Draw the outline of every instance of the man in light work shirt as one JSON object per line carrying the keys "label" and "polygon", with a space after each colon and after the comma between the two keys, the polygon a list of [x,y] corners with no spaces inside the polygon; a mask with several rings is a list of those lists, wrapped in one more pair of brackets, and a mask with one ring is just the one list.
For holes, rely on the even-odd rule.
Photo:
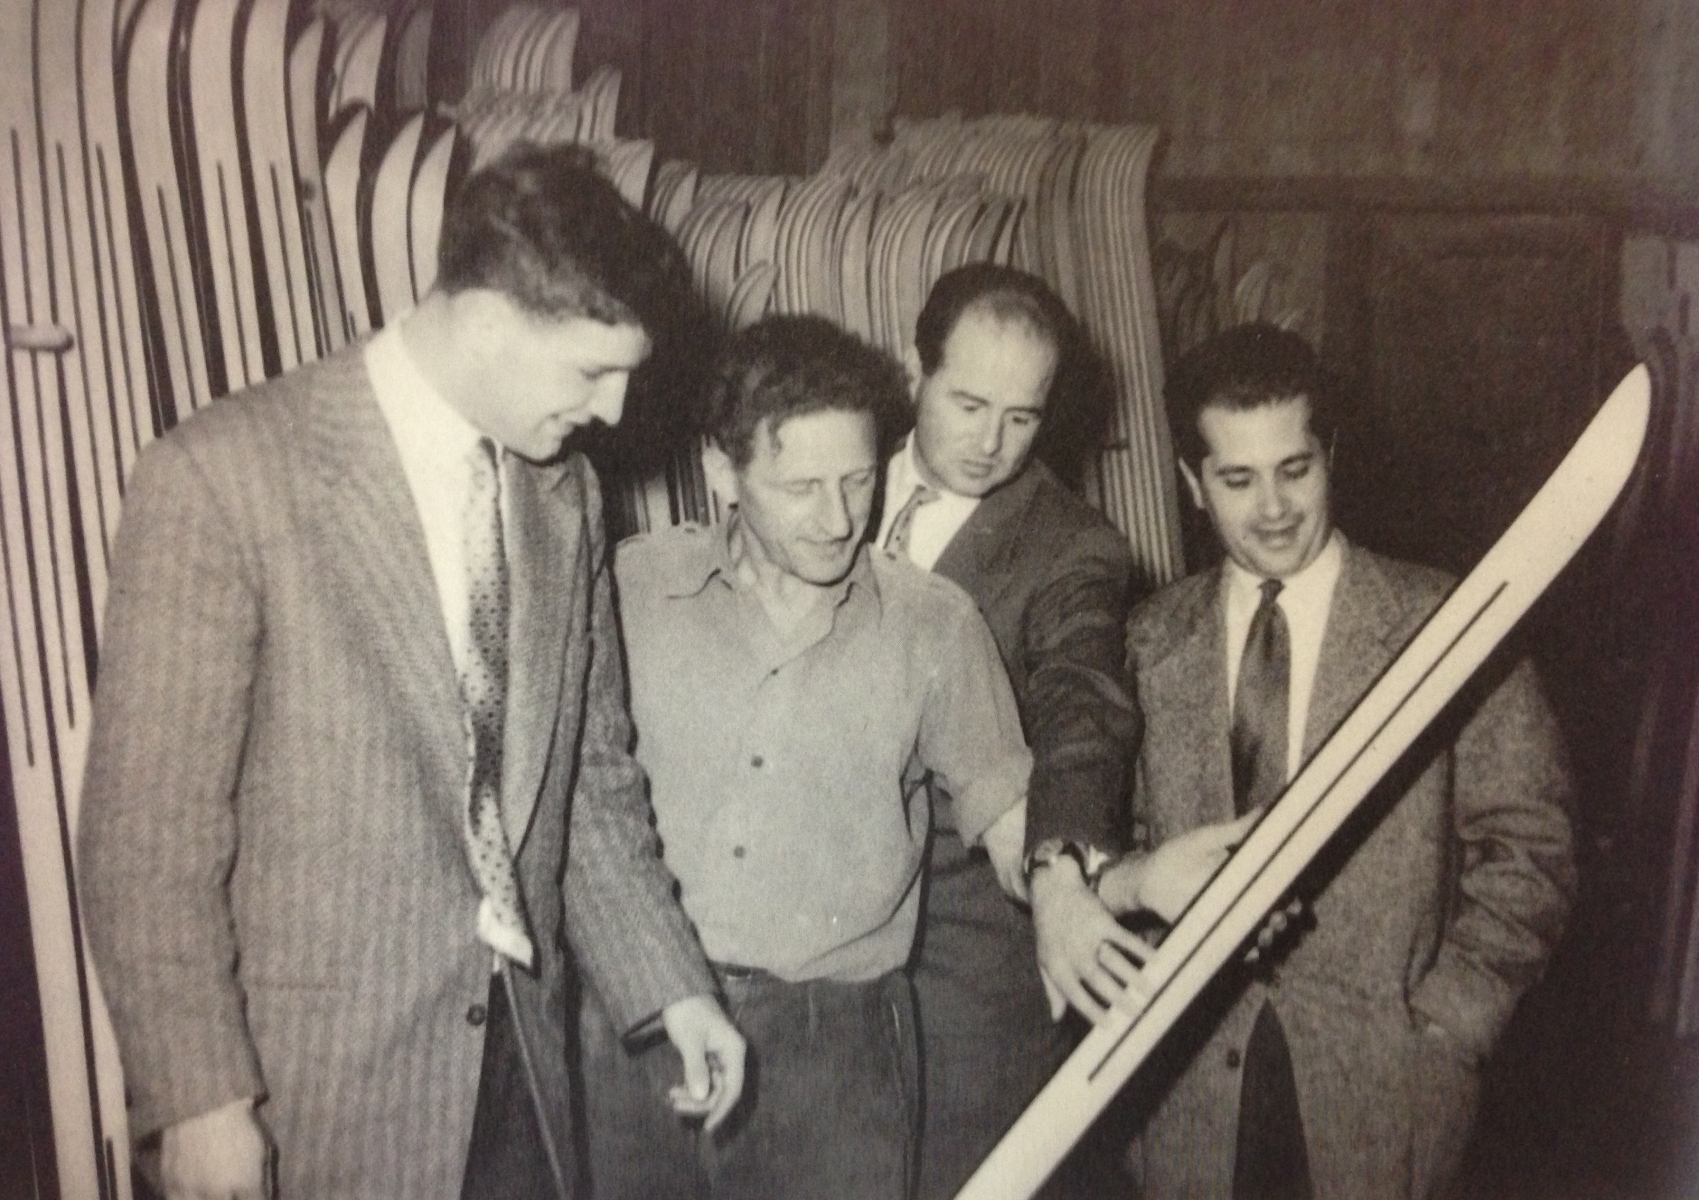
{"label": "man in light work shirt", "polygon": [[638,757],[648,771],[664,856],[752,1053],[752,1092],[716,1139],[698,1139],[661,1104],[673,1074],[666,1050],[628,1058],[590,997],[583,1025],[592,1173],[597,1197],[692,1196],[845,1200],[905,1197],[910,1183],[916,1106],[914,1016],[905,967],[913,944],[930,808],[921,782],[929,771],[950,788],[963,841],[986,844],[1009,886],[1019,878],[1022,801],[1030,767],[1013,697],[994,642],[970,600],[956,586],[863,545],[882,457],[906,400],[897,365],[820,318],[773,318],[743,332],[731,344],[711,388],[709,478],[733,513],[721,529],[676,528],[627,541],[615,564],[629,654]]}

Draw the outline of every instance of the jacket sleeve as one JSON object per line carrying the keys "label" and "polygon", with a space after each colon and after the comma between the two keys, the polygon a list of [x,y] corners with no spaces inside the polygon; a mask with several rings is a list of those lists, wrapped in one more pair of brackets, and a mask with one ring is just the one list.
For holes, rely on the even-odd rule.
{"label": "jacket sleeve", "polygon": [[1467,723],[1455,744],[1452,821],[1459,859],[1451,915],[1434,964],[1412,995],[1414,1012],[1446,1029],[1477,1062],[1491,1051],[1522,993],[1539,977],[1563,930],[1577,887],[1570,818],[1571,785],[1559,732],[1529,662],[1520,662],[1488,696]]}
{"label": "jacket sleeve", "polygon": [[1142,724],[1126,662],[1126,635],[1132,571],[1131,555],[1122,539],[1107,526],[1089,528],[1076,534],[1050,577],[1025,606],[1021,648],[1026,679],[1022,709],[1034,761],[1028,796],[1027,841],[1028,851],[1051,839],[1072,841],[1113,853],[1127,848],[1129,769],[1141,744]]}
{"label": "jacket sleeve", "polygon": [[192,458],[169,438],[145,449],[132,476],[115,549],[78,831],[80,902],[93,953],[115,1028],[131,1100],[130,1126],[136,1138],[264,1089],[259,1060],[249,1035],[235,973],[237,950],[227,884],[237,846],[234,800],[261,634],[260,606],[246,549]]}
{"label": "jacket sleeve", "polygon": [[689,996],[714,993],[716,988],[695,935],[676,898],[676,884],[661,860],[643,773],[632,755],[633,733],[628,710],[624,655],[614,609],[600,498],[594,476],[586,470],[586,539],[594,574],[589,613],[590,662],[576,782],[571,799],[566,866],[563,884],[567,935],[584,970],[622,1034],[629,1036],[649,1024],[666,1005]]}

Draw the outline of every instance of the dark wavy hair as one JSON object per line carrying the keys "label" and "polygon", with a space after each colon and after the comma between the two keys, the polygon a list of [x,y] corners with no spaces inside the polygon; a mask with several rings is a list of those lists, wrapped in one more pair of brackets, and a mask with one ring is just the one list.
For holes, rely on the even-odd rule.
{"label": "dark wavy hair", "polygon": [[584,317],[610,323],[636,323],[652,334],[665,330],[688,300],[691,275],[682,254],[661,227],[623,201],[612,184],[595,171],[595,158],[581,147],[520,144],[466,180],[445,209],[438,253],[437,287],[448,293],[479,287],[500,291],[533,315],[551,318]]}
{"label": "dark wavy hair", "polygon": [[882,463],[892,449],[908,413],[907,383],[900,367],[890,356],[819,316],[771,316],[735,334],[725,346],[713,372],[705,401],[705,430],[740,471],[747,467],[753,456],[756,431],[765,420],[772,434],[793,417],[828,410],[871,414],[875,422],[879,459]]}
{"label": "dark wavy hair", "polygon": [[1303,337],[1268,323],[1254,322],[1229,328],[1188,351],[1171,368],[1164,387],[1167,413],[1178,456],[1195,472],[1208,452],[1199,425],[1199,415],[1206,406],[1242,411],[1303,397],[1309,401],[1309,427],[1324,447],[1332,447],[1337,429],[1337,382]]}

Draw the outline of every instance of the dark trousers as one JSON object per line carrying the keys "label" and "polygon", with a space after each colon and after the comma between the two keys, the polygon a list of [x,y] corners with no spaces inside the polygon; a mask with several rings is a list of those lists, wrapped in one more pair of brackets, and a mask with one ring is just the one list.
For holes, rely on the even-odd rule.
{"label": "dark trousers", "polygon": [[670,1200],[675,1197],[721,1200],[904,1200],[911,1184],[917,1107],[916,1054],[912,992],[900,971],[867,983],[784,982],[762,972],[726,970],[720,974],[729,1014],[749,1043],[745,1088],[737,1110],[713,1136],[673,1114],[665,1097],[683,1079],[677,1054],[665,1043],[630,1055],[592,994],[586,993],[581,1031],[587,1138],[593,1200]]}
{"label": "dark trousers", "polygon": [[[917,1200],[951,1200],[1067,1057],[1076,1040],[1069,1029],[1052,1021],[1037,970],[1036,942],[1031,919],[1002,893],[985,852],[968,848],[954,832],[938,829],[930,847],[921,939],[913,971],[920,1024],[922,1123]],[[1041,1193],[1045,1200],[1114,1194],[1112,1164],[1093,1146],[1073,1154]]]}
{"label": "dark trousers", "polygon": [[518,1042],[505,982],[499,975],[492,977],[486,1020],[484,1053],[467,1163],[461,1194],[462,1200],[564,1200],[545,1147]]}

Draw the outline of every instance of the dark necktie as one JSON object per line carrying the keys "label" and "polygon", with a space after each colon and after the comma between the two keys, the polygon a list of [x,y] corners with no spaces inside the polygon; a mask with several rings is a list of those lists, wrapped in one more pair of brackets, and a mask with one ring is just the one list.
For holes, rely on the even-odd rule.
{"label": "dark necktie", "polygon": [[508,668],[509,585],[501,516],[499,458],[495,444],[482,438],[470,456],[471,478],[464,526],[466,567],[469,584],[469,638],[460,683],[471,733],[472,767],[465,830],[470,863],[485,901],[478,922],[478,934],[491,948],[528,967],[534,958],[513,860],[501,819],[501,770]]}
{"label": "dark necktie", "polygon": [[939,494],[936,490],[924,484],[918,484],[898,513],[887,534],[884,544],[885,548],[895,554],[905,558],[909,557],[909,542],[915,513],[921,505],[937,499]]}
{"label": "dark necktie", "polygon": [[1267,580],[1261,585],[1262,599],[1252,618],[1239,667],[1230,740],[1235,808],[1241,814],[1278,796],[1286,784],[1289,709],[1290,651],[1288,627],[1277,599],[1283,585],[1279,580]]}
{"label": "dark necktie", "polygon": [[[1273,1004],[1263,1003],[1244,1049],[1233,1187],[1233,1200],[1302,1200],[1313,1195],[1304,1130],[1289,1047]],[[1288,626],[1277,599],[1283,585],[1276,579],[1261,584],[1262,598],[1250,624],[1239,668],[1230,740],[1235,808],[1239,814],[1275,799],[1285,787],[1289,728],[1290,644]]]}

